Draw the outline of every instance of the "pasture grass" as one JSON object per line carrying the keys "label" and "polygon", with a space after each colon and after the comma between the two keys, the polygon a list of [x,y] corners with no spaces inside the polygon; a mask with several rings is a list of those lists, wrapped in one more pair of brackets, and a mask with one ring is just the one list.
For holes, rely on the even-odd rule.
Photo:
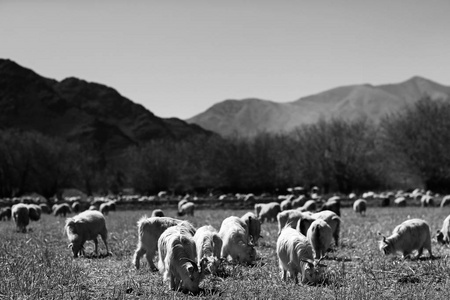
{"label": "pasture grass", "polygon": [[[399,256],[384,256],[378,249],[378,231],[386,235],[390,234],[394,227],[409,218],[423,218],[429,223],[434,237],[436,230],[440,228],[445,217],[450,213],[450,209],[408,207],[404,208],[369,208],[366,217],[361,217],[348,208],[342,210],[341,245],[328,255],[325,279],[322,283],[314,286],[294,284],[293,280],[282,282],[275,252],[278,228],[276,223],[263,223],[262,228],[263,238],[257,248],[259,258],[254,267],[225,265],[221,277],[207,277],[201,284],[203,292],[195,296],[169,290],[168,285],[159,273],[150,272],[144,257],[141,261],[141,269],[136,271],[131,261],[138,240],[136,222],[144,214],[150,215],[151,211],[113,211],[107,218],[111,256],[92,257],[93,242],[86,242],[86,257],[73,259],[64,230],[65,219],[44,214],[41,220],[30,224],[30,231],[24,234],[17,233],[13,222],[0,222],[0,299],[191,299],[195,298],[216,299],[450,299],[450,249],[437,244],[435,237],[432,242],[433,254],[438,258],[429,260],[427,250],[420,260],[404,260]],[[232,215],[242,216],[247,210],[209,210],[196,210],[196,217],[185,217],[198,227],[209,223],[219,230],[222,219]],[[176,210],[165,210],[166,215],[176,217]],[[99,238],[99,252],[105,253],[104,245]]]}

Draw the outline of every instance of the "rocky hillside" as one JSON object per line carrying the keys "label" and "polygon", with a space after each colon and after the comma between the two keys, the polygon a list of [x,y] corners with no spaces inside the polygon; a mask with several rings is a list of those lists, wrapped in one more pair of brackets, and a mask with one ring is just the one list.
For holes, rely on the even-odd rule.
{"label": "rocky hillside", "polygon": [[314,95],[301,98],[293,102],[285,103],[278,103],[270,101],[257,99],[227,100],[214,105],[206,111],[187,120],[187,122],[199,125],[204,128],[218,133],[224,136],[236,135],[243,136],[252,136],[260,132],[268,132],[277,133],[289,131],[301,125],[313,123],[321,119],[341,118],[351,120],[366,118],[377,122],[386,114],[400,111],[407,105],[413,104],[421,98],[427,96],[433,99],[445,99],[450,101],[450,88],[420,77],[414,77],[406,81],[398,84],[391,84],[375,86],[369,85],[355,85],[339,87]]}

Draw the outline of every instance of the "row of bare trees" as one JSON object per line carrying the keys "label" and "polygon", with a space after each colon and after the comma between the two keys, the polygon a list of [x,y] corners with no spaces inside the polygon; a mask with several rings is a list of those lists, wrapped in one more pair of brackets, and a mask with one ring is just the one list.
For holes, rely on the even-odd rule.
{"label": "row of bare trees", "polygon": [[308,186],[317,185],[325,192],[344,192],[387,189],[403,189],[421,186],[435,191],[450,192],[450,103],[424,99],[402,112],[389,116],[376,125],[363,120],[353,121],[333,120],[300,127],[288,134],[281,135],[261,134],[251,139],[236,138],[204,137],[184,141],[162,140],[152,141],[144,145],[128,149],[122,156],[112,159],[104,158],[94,146],[69,143],[33,132],[20,132],[13,130],[0,131],[0,197],[13,196],[35,191],[49,197],[64,188],[78,188],[89,194],[113,192],[118,193],[125,187],[131,187],[142,194],[153,194],[161,190],[204,193],[213,190],[225,192],[285,192],[286,187],[298,185]]}

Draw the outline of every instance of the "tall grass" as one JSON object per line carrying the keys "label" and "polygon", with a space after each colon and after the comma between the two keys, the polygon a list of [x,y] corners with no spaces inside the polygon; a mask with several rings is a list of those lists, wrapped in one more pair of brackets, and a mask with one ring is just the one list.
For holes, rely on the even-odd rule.
{"label": "tall grass", "polygon": [[[170,291],[160,274],[150,272],[144,258],[140,270],[136,270],[130,261],[137,243],[136,222],[146,211],[124,211],[112,212],[107,218],[111,256],[95,258],[90,255],[73,260],[64,230],[64,219],[44,214],[41,220],[30,225],[31,230],[25,234],[16,232],[13,222],[0,222],[0,299],[166,299],[199,297],[212,299],[450,299],[450,249],[432,242],[433,253],[438,259],[428,259],[426,254],[421,260],[404,260],[397,256],[384,256],[378,249],[378,231],[388,235],[395,226],[409,218],[423,218],[429,222],[433,235],[441,226],[443,219],[450,213],[450,209],[409,207],[405,208],[369,208],[366,218],[356,215],[349,209],[342,210],[341,246],[329,255],[325,281],[317,286],[297,285],[291,280],[283,282],[280,277],[275,248],[277,237],[277,224],[264,222],[262,229],[263,236],[257,249],[260,260],[252,267],[226,265],[224,275],[219,278],[209,277],[202,283],[203,293],[197,296]],[[242,216],[247,211],[217,210],[197,210],[195,217],[186,217],[197,227],[209,224],[219,229],[222,220],[231,215]],[[93,242],[86,242],[86,253],[93,253]],[[99,240],[99,252],[106,253],[103,243]],[[165,215],[176,216],[176,210],[168,210]]]}

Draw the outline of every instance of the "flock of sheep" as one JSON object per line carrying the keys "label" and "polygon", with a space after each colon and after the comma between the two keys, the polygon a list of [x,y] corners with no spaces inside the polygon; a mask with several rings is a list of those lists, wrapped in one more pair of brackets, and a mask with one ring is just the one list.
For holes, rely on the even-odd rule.
{"label": "flock of sheep", "polygon": [[[139,241],[132,259],[134,266],[139,269],[141,259],[144,255],[151,270],[160,272],[172,290],[178,290],[195,293],[199,292],[200,282],[208,275],[217,276],[225,259],[235,264],[251,265],[256,261],[258,241],[261,236],[261,225],[265,222],[278,222],[278,237],[276,245],[276,252],[279,263],[281,279],[286,280],[288,274],[297,283],[313,284],[322,281],[327,268],[323,262],[334,241],[334,246],[338,247],[341,223],[340,210],[340,198],[335,196],[329,199],[318,208],[316,200],[302,198],[296,199],[290,197],[280,202],[258,203],[254,204],[255,212],[249,212],[240,217],[231,216],[224,219],[219,230],[207,224],[197,229],[187,221],[164,216],[163,210],[155,209],[151,217],[142,217],[137,223]],[[108,255],[110,254],[107,241],[107,229],[104,215],[110,210],[115,210],[115,202],[108,202],[97,205],[66,220],[65,229],[74,258],[85,254],[83,244],[91,239],[95,244],[95,254],[98,255],[98,234],[103,241]],[[391,235],[380,240],[380,250],[386,255],[400,252],[404,258],[411,257],[414,251],[418,251],[417,257],[421,256],[424,249],[432,256],[430,228],[426,221],[419,219],[410,219],[395,227]],[[39,219],[41,211],[48,208],[34,204],[14,204],[10,213],[20,231],[25,232],[29,221]],[[450,242],[450,215],[443,222],[442,229],[437,231],[437,239],[439,243],[445,244]],[[194,215],[195,204],[186,200],[181,200],[178,205],[178,215]],[[64,215],[77,208],[66,204],[61,204],[53,206],[53,214]],[[367,207],[367,200],[359,199],[352,202],[355,213],[365,214]],[[157,268],[153,260],[156,252],[158,256]],[[9,213],[3,209],[0,213],[1,218]]]}

